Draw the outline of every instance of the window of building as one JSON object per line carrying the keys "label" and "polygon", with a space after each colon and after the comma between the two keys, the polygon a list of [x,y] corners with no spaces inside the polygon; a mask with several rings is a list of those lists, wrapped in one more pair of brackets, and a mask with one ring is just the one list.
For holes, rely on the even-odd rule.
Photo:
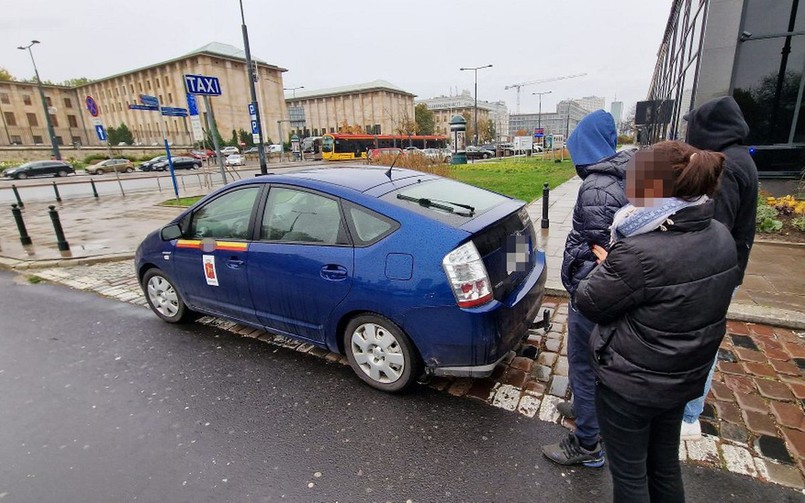
{"label": "window of building", "polygon": [[118,89],[116,86],[114,89],[114,96],[117,97],[119,96]]}
{"label": "window of building", "polygon": [[50,120],[53,127],[58,127],[59,125],[57,116],[51,114],[50,116]]}
{"label": "window of building", "polygon": [[160,81],[159,77],[154,78],[155,86],[157,89],[160,88]]}
{"label": "window of building", "polygon": [[165,87],[169,87],[169,81],[168,76],[164,76],[164,85]]}
{"label": "window of building", "polygon": [[28,125],[31,127],[38,127],[38,120],[36,114],[32,113],[26,113],[27,117]]}
{"label": "window of building", "polygon": [[318,130],[319,129],[315,128],[313,130],[313,136],[318,136]]}
{"label": "window of building", "polygon": [[172,93],[168,93],[168,101],[169,103],[173,103]]}
{"label": "window of building", "polygon": [[11,144],[14,145],[21,145],[22,143],[22,139],[20,136],[16,135],[11,135],[10,140],[11,138]]}
{"label": "window of building", "polygon": [[163,97],[160,93],[158,96],[158,99],[160,104],[164,102]]}
{"label": "window of building", "polygon": [[13,112],[4,112],[4,116],[5,120],[7,126],[16,126],[17,124],[16,119]]}
{"label": "window of building", "polygon": [[32,104],[32,100],[30,95],[23,95],[23,103],[30,106]]}
{"label": "window of building", "polygon": [[47,96],[46,95],[45,99],[48,107],[51,107],[52,105],[52,101],[51,97]]}
{"label": "window of building", "polygon": [[335,133],[335,129],[334,127],[330,127],[330,133]]}
{"label": "window of building", "polygon": [[73,146],[78,146],[82,145],[82,140],[80,136],[72,136],[71,138]]}
{"label": "window of building", "polygon": [[64,144],[61,136],[55,136],[55,138],[57,145],[61,145],[60,146]]}
{"label": "window of building", "polygon": [[133,94],[134,94],[134,85],[132,84],[128,85],[130,86],[130,93]]}
{"label": "window of building", "polygon": [[6,93],[0,93],[0,103],[5,104],[10,104],[10,99],[8,94]]}
{"label": "window of building", "polygon": [[150,79],[146,81],[146,88],[147,90],[151,90],[151,83]]}
{"label": "window of building", "polygon": [[66,98],[66,97],[63,99],[65,108],[73,108],[72,102],[70,98]]}
{"label": "window of building", "polygon": [[376,135],[382,134],[381,132],[381,128],[380,124],[375,124],[374,126],[374,130],[373,134],[378,134]]}
{"label": "window of building", "polygon": [[77,121],[76,116],[72,115],[68,115],[67,117],[68,119],[68,123],[69,127],[74,127],[72,128],[78,127],[77,125]]}
{"label": "window of building", "polygon": [[122,106],[120,102],[118,102],[117,105],[117,109],[118,111],[122,111]]}
{"label": "window of building", "polygon": [[37,145],[39,145],[43,144],[43,140],[42,136],[36,135],[34,135],[33,138],[33,143]]}

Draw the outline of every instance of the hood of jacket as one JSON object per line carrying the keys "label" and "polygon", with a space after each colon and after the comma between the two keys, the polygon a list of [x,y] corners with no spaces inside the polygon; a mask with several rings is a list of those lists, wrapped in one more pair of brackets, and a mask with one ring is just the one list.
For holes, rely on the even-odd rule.
{"label": "hood of jacket", "polygon": [[743,142],[749,133],[749,128],[737,103],[732,97],[726,96],[713,99],[686,114],[684,118],[688,122],[686,138],[686,142],[695,147],[701,149],[716,151],[721,151],[730,145]]}
{"label": "hood of jacket", "polygon": [[597,110],[585,116],[578,124],[567,140],[567,147],[575,166],[581,166],[593,164],[615,155],[617,139],[617,129],[612,115],[604,110]]}
{"label": "hood of jacket", "polygon": [[576,165],[576,171],[580,178],[585,179],[592,173],[597,173],[610,175],[618,179],[625,179],[625,173],[628,163],[635,153],[636,149],[628,149],[612,154],[608,157],[603,159],[596,163],[584,165]]}

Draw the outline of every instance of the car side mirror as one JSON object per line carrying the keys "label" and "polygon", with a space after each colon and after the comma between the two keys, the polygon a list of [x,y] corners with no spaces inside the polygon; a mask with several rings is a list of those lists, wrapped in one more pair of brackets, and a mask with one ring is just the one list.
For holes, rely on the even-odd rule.
{"label": "car side mirror", "polygon": [[165,227],[161,230],[161,239],[164,241],[168,241],[182,237],[182,231],[179,224],[172,224]]}

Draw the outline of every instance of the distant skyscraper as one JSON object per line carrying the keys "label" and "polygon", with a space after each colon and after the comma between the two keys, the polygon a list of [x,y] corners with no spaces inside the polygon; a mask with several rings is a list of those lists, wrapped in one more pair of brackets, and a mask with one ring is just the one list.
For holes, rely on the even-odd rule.
{"label": "distant skyscraper", "polygon": [[603,97],[593,96],[589,96],[581,98],[572,100],[577,103],[583,108],[591,112],[599,109],[603,109],[605,105],[605,100]]}
{"label": "distant skyscraper", "polygon": [[619,124],[623,119],[623,101],[612,101],[610,111],[614,119],[616,124]]}

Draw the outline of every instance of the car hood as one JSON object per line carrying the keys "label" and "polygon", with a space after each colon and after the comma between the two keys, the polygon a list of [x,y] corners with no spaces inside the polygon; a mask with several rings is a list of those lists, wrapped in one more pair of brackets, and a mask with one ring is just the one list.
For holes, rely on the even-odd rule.
{"label": "car hood", "polygon": [[4,170],[4,174],[13,174],[17,172],[22,170],[23,169],[18,167],[16,168],[12,168]]}

